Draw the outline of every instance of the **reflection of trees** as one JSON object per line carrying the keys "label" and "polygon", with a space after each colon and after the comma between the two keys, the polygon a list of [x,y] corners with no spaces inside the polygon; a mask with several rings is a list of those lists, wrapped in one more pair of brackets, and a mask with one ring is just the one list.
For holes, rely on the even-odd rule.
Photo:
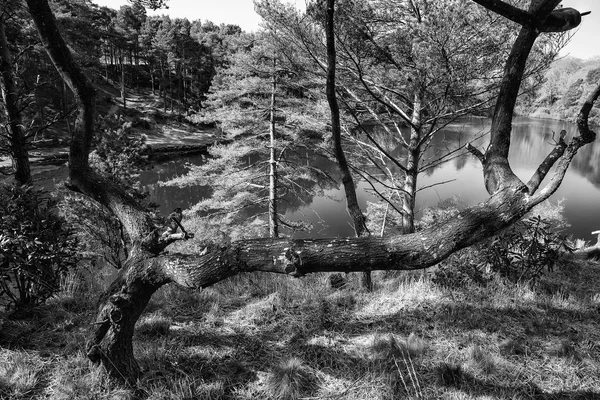
{"label": "reflection of trees", "polygon": [[[288,215],[298,210],[305,209],[318,197],[323,197],[323,190],[338,189],[340,178],[335,162],[322,155],[318,155],[305,148],[301,148],[288,153],[288,169],[296,169],[300,166],[305,167],[306,177],[298,173],[294,179],[296,183],[302,190],[284,190],[280,198],[280,213]],[[552,148],[553,131],[557,133],[563,128],[570,132],[575,130],[574,126],[558,121],[524,119],[514,125],[513,145],[510,156],[512,164],[517,168],[534,168]],[[432,142],[426,157],[432,157],[448,148],[454,149],[480,135],[489,125],[489,119],[469,118],[448,126],[442,135]],[[178,206],[185,208],[191,207],[212,194],[211,187],[197,185],[184,187],[158,186],[151,189],[153,200],[161,204],[161,212],[166,213]],[[600,143],[594,143],[580,150],[572,164],[575,171],[586,178],[596,186],[600,187],[600,148]],[[181,170],[182,162],[161,164],[154,167],[159,177],[148,177],[141,184],[150,184],[187,173],[187,168]],[[365,173],[383,178],[381,171],[372,164],[367,164],[354,152],[350,152],[353,156],[352,163],[362,168]],[[259,215],[266,215],[267,207],[262,205],[255,205],[240,212],[239,218],[247,220]],[[450,165],[458,172],[472,161],[470,154],[459,153]],[[391,140],[387,145],[390,152],[401,159],[403,150]],[[484,148],[487,144],[487,137],[471,142],[479,148]],[[435,180],[436,172],[445,166],[437,165],[428,170]],[[400,173],[399,168],[393,164],[387,166],[395,175]],[[186,159],[190,163],[201,163],[200,159]],[[323,171],[327,175],[322,175],[314,171]],[[250,161],[257,161],[256,157]]]}
{"label": "reflection of trees", "polygon": [[[517,167],[528,167],[535,168],[553,148],[554,140],[558,139],[559,132],[563,129],[567,130],[568,135],[572,135],[576,133],[577,129],[575,125],[563,121],[522,119],[516,121],[522,123],[517,123],[513,125],[514,134],[512,140],[514,144],[511,148],[509,159]],[[579,151],[571,163],[571,168],[596,186],[600,188],[600,165],[597,160],[600,160],[600,143],[596,142],[586,146]]]}
{"label": "reflection of trees", "polygon": [[[454,160],[457,171],[464,168],[471,156],[463,147],[468,143],[481,148],[485,143],[485,135],[489,128],[489,120],[480,118],[463,118],[447,126],[435,135],[428,144],[427,148],[421,155],[421,165],[425,166],[421,172],[426,176],[434,176],[436,171],[443,167],[446,163]],[[388,160],[380,159],[375,162],[365,154],[364,149],[360,149],[351,152],[353,159],[353,163],[365,179],[373,180],[378,187],[391,189],[393,185],[388,180],[390,176],[402,177],[404,172],[399,166]],[[391,155],[399,162],[405,162],[407,158],[407,151],[402,145],[400,139],[390,135],[378,126],[371,126],[367,128],[370,136],[380,144],[387,153]],[[391,204],[400,208],[402,199],[388,196]],[[405,141],[410,133],[408,128],[402,130]],[[354,134],[358,141],[364,141],[361,132]],[[444,183],[440,181],[434,185]]]}
{"label": "reflection of trees", "polygon": [[595,186],[600,188],[600,143],[595,142],[582,149],[573,160],[571,165],[579,174],[585,177]]}

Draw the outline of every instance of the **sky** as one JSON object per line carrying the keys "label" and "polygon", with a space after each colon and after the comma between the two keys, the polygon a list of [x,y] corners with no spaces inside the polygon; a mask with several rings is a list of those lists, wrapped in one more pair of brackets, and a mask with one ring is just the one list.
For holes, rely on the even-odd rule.
{"label": "sky", "polygon": [[[174,18],[186,18],[191,21],[199,19],[203,21],[209,20],[217,24],[226,23],[239,25],[244,31],[252,31],[258,29],[260,22],[260,18],[254,11],[253,0],[168,0],[169,8],[156,11],[149,11],[150,15],[167,14]],[[600,0],[563,0],[562,5],[566,7],[573,7],[581,12],[592,11],[590,15],[585,16],[582,23],[567,46],[561,52],[562,56],[570,55],[585,59],[600,55]],[[122,5],[127,4],[127,0],[91,0],[97,4],[117,9]],[[295,3],[298,8],[304,8],[305,0],[286,0],[291,3]]]}

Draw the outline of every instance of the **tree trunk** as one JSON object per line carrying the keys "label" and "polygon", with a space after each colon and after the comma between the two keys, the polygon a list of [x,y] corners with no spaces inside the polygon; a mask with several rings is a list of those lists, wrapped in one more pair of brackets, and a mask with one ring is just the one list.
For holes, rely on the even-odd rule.
{"label": "tree trunk", "polygon": [[104,56],[105,66],[105,78],[108,83],[109,80],[109,66],[108,68],[109,62],[108,58],[109,50],[106,45],[104,46],[103,47]]}
{"label": "tree trunk", "polygon": [[416,195],[416,188],[418,175],[416,158],[418,158],[418,152],[416,152],[409,150],[407,169],[405,175],[405,179],[403,187],[402,212],[402,232],[405,234],[413,233],[415,230],[415,217]]}
{"label": "tree trunk", "polygon": [[122,51],[120,48],[119,53],[119,61],[121,70],[121,74],[120,85],[121,93],[123,108],[126,109],[126,100],[125,79],[125,67],[124,56]]}
{"label": "tree trunk", "polygon": [[174,96],[173,87],[173,82],[171,74],[170,65],[167,70],[167,73],[169,85],[170,105],[170,110],[172,114],[174,109],[173,106],[173,100]]}
{"label": "tree trunk", "polygon": [[[97,326],[87,354],[91,361],[105,366],[110,375],[118,380],[134,385],[141,375],[141,370],[134,356],[132,340],[136,323],[149,301],[151,297],[162,284],[159,280],[156,284],[148,283],[148,279],[138,279],[130,283],[125,282],[125,273],[116,279],[102,296],[99,303],[101,304],[96,321]],[[127,268],[136,268],[130,264],[143,262],[141,258],[130,258],[128,262]]]}
{"label": "tree trunk", "polygon": [[149,65],[149,69],[151,81],[151,87],[152,95],[155,95],[155,81],[154,70],[152,65]]}
{"label": "tree trunk", "polygon": [[[347,209],[352,219],[354,225],[354,229],[357,237],[369,236],[369,232],[366,226],[366,220],[359,205],[353,180],[344,152],[341,141],[341,132],[339,106],[337,101],[336,92],[336,58],[334,26],[335,0],[327,0],[327,12],[326,31],[327,53],[328,64],[327,69],[327,83],[326,92],[331,115],[331,119],[333,142],[333,149],[342,177],[342,182],[345,192],[346,197]],[[361,285],[369,291],[372,290],[372,282],[370,270],[366,270],[362,272]]]}
{"label": "tree trunk", "polygon": [[271,238],[276,238],[279,236],[278,227],[277,193],[277,170],[276,147],[275,114],[277,81],[276,68],[277,64],[275,58],[273,58],[273,68],[270,110],[270,158],[269,162],[270,168],[269,176],[270,180],[269,185],[269,234]]}
{"label": "tree trunk", "polygon": [[5,30],[5,14],[0,12],[0,74],[1,78],[0,87],[4,104],[4,108],[7,122],[9,147],[10,147],[10,155],[15,178],[18,183],[22,185],[28,185],[32,182],[28,150],[28,145],[21,118],[21,114],[18,104],[17,89],[15,81],[14,70]]}
{"label": "tree trunk", "polygon": [[409,142],[404,184],[403,189],[402,232],[406,234],[415,232],[415,218],[416,190],[418,174],[418,167],[420,152],[419,143],[421,139],[421,116],[424,93],[420,85],[414,94],[413,107],[413,112],[411,120],[411,134]]}

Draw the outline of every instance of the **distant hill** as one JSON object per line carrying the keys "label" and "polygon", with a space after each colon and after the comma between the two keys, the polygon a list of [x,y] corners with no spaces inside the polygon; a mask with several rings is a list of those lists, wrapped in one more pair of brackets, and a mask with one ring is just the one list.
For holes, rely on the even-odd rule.
{"label": "distant hill", "polygon": [[[600,81],[600,57],[584,60],[568,56],[554,62],[546,73],[544,84],[536,91],[536,95],[531,97],[520,104],[520,114],[537,118],[548,118],[564,120],[574,122],[584,100]],[[590,117],[590,123],[600,126],[600,110],[597,105],[592,111]]]}
{"label": "distant hill", "polygon": [[[527,103],[521,104],[521,113],[536,118],[548,118],[564,120],[574,122],[582,104],[587,96],[600,81],[600,57],[584,60],[568,56],[554,62],[545,75],[545,80],[541,87],[536,91],[536,96],[532,96]],[[600,126],[600,111],[597,106],[591,113],[590,122]]]}

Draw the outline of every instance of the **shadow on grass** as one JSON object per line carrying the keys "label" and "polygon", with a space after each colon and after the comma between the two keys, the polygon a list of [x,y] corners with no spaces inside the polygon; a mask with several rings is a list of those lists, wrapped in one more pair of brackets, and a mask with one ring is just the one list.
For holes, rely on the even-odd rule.
{"label": "shadow on grass", "polygon": [[478,379],[467,373],[463,373],[462,381],[459,389],[472,396],[501,396],[498,398],[517,398],[537,400],[600,400],[600,393],[585,390],[579,391],[562,391],[550,393],[546,393],[536,385],[532,383],[519,385],[506,385],[496,384]]}
{"label": "shadow on grass", "polygon": [[[321,300],[302,305],[287,306],[278,304],[260,310],[249,326],[236,326],[233,321],[211,324],[203,321],[203,314],[211,311],[203,302],[188,304],[190,310],[178,309],[179,314],[172,317],[178,324],[164,337],[135,336],[136,355],[146,372],[144,382],[168,388],[175,381],[180,380],[222,387],[222,398],[243,398],[235,394],[260,380],[258,374],[270,372],[282,360],[294,357],[304,361],[310,368],[343,381],[357,381],[369,374],[387,373],[385,361],[374,357],[368,345],[356,351],[348,351],[349,342],[356,338],[376,334],[407,336],[413,332],[424,338],[443,337],[463,347],[470,345],[469,335],[474,332],[513,340],[517,344],[509,346],[508,355],[526,355],[536,352],[537,356],[573,357],[584,353],[579,344],[588,339],[599,343],[597,324],[599,314],[595,309],[577,310],[533,303],[521,306],[495,307],[475,302],[423,301],[416,306],[386,315],[356,316],[357,306],[354,302]],[[548,400],[553,399],[600,399],[600,394],[587,390],[576,391],[546,392],[527,378],[509,385],[478,378],[465,372],[458,389],[473,397],[484,396]],[[48,319],[20,322],[16,326],[21,329],[12,346],[27,349],[65,355],[61,346],[49,346],[48,340],[61,344],[60,336],[75,328],[70,314],[65,311],[52,321]],[[549,354],[542,342],[559,341],[571,340],[574,348]],[[423,379],[436,375],[434,368],[427,363],[416,366]],[[226,314],[245,312],[243,302],[230,301],[226,308]],[[600,360],[600,347],[588,349],[596,360]],[[442,384],[433,380],[426,384],[443,391]],[[167,308],[163,311],[169,315],[173,310]],[[81,339],[81,334],[70,339]]]}

